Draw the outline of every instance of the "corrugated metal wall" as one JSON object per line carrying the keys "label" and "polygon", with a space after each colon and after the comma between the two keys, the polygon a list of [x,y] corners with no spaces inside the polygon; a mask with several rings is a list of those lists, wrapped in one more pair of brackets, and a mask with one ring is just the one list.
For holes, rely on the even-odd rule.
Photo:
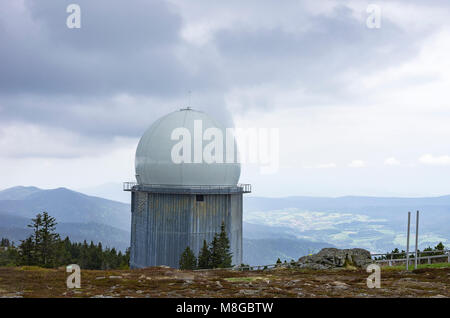
{"label": "corrugated metal wall", "polygon": [[220,231],[221,222],[225,222],[233,256],[233,264],[242,264],[242,193],[234,194],[203,194],[204,201],[196,201],[196,194],[170,194],[139,192],[133,192],[132,201],[131,255],[130,264],[131,268],[137,268],[162,265],[166,265],[177,268],[179,264],[179,257],[188,245],[197,256],[203,244],[203,240],[211,242],[215,233]]}

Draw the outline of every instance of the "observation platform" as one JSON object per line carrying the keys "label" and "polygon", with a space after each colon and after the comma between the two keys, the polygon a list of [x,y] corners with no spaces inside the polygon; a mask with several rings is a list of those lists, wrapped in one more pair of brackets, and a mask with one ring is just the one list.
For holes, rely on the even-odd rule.
{"label": "observation platform", "polygon": [[139,184],[135,182],[123,182],[123,190],[126,191],[136,192],[163,193],[191,194],[223,194],[246,193],[251,193],[251,184],[237,184],[236,186],[204,185],[195,185],[187,186],[171,185],[149,184]]}

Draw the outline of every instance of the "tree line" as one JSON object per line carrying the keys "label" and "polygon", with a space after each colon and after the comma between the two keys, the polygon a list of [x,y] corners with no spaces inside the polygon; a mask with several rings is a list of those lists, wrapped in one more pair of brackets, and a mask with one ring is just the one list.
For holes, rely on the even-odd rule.
{"label": "tree line", "polygon": [[101,242],[95,244],[91,241],[89,245],[85,240],[83,243],[71,242],[68,236],[62,240],[56,230],[57,223],[55,218],[50,216],[47,212],[36,214],[36,216],[28,227],[32,228],[33,232],[28,238],[20,241],[20,245],[16,247],[13,242],[6,238],[2,238],[0,242],[0,266],[37,266],[51,268],[73,264],[77,264],[83,269],[127,269],[129,265],[129,249],[124,253],[113,248],[103,248]]}
{"label": "tree line", "polygon": [[232,254],[230,251],[230,243],[225,228],[224,222],[222,221],[220,233],[216,233],[212,241],[209,245],[205,240],[197,258],[192,250],[189,246],[184,250],[180,257],[179,264],[180,269],[190,270],[199,269],[228,268],[232,267]]}

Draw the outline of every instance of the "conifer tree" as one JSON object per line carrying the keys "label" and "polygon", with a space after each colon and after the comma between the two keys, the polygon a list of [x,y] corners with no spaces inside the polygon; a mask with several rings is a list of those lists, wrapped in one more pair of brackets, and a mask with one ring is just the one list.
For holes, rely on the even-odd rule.
{"label": "conifer tree", "polygon": [[73,247],[68,236],[65,236],[67,237],[63,240],[59,242],[59,248],[57,264],[70,264],[75,263],[71,260],[73,259],[72,253],[73,255]]}
{"label": "conifer tree", "polygon": [[[33,222],[26,226],[33,229],[33,233],[26,241],[21,241],[22,243],[26,242],[24,247],[27,251],[26,253],[26,257],[30,263],[29,265],[37,265],[40,261],[40,252],[39,248],[41,239],[42,216],[39,212],[35,218],[31,220]],[[22,249],[22,246],[19,247]]]}
{"label": "conifer tree", "polygon": [[219,235],[219,239],[218,241],[220,248],[221,262],[219,265],[220,268],[228,268],[232,266],[232,254],[230,251],[230,242],[226,232],[225,224],[226,223],[222,222],[221,227],[221,231]]}
{"label": "conifer tree", "polygon": [[59,235],[55,232],[56,222],[55,218],[51,217],[47,212],[39,213],[29,226],[34,232],[26,239],[22,241],[18,249],[6,239],[0,240],[0,245],[9,245],[7,254],[3,253],[0,258],[0,264],[25,265],[35,265],[45,267],[54,267],[76,263],[83,269],[125,269],[129,268],[130,251],[128,248],[124,255],[121,251],[117,252],[115,248],[103,250],[102,242],[95,244],[91,241],[89,245],[86,240],[82,243],[71,242],[68,236],[62,241]]}
{"label": "conifer tree", "polygon": [[9,247],[10,245],[10,243],[9,239],[6,238],[2,238],[0,243],[0,247]]}
{"label": "conifer tree", "polygon": [[60,238],[58,233],[55,232],[56,228],[56,219],[50,216],[47,212],[43,212],[41,219],[41,228],[38,234],[40,238],[39,245],[36,241],[36,246],[40,256],[41,257],[39,261],[40,265],[46,267],[50,267],[54,266],[57,258],[58,248],[58,243]]}
{"label": "conifer tree", "polygon": [[20,245],[19,245],[18,264],[19,265],[36,265],[35,249],[32,235],[25,240],[22,240]]}
{"label": "conifer tree", "polygon": [[199,251],[198,262],[198,268],[201,269],[206,269],[210,268],[211,264],[211,254],[207,243],[205,239],[203,242],[203,246],[200,252]]}
{"label": "conifer tree", "polygon": [[125,269],[129,267],[130,257],[130,248],[127,248],[124,255],[123,256],[121,263],[121,269]]}
{"label": "conifer tree", "polygon": [[209,268],[217,268],[219,265],[221,261],[220,260],[220,254],[218,240],[218,234],[216,233],[213,238],[212,242],[210,244],[210,261]]}
{"label": "conifer tree", "polygon": [[55,218],[51,217],[46,211],[41,214],[37,214],[36,218],[32,219],[32,224],[27,226],[33,229],[33,234],[25,240],[21,241],[19,258],[21,263],[25,265],[36,265],[46,267],[52,267],[56,265],[59,249],[59,234],[55,233],[56,223]]}
{"label": "conifer tree", "polygon": [[85,239],[82,244],[83,245],[80,245],[80,259],[78,266],[79,264],[81,268],[88,269],[89,260],[88,245]]}
{"label": "conifer tree", "polygon": [[211,261],[210,268],[228,268],[232,266],[232,254],[230,251],[230,245],[225,228],[224,222],[222,222],[221,228],[221,232],[218,234],[216,233],[211,244],[210,251],[211,257]]}
{"label": "conifer tree", "polygon": [[438,242],[440,243],[436,245],[435,250],[442,251],[446,248],[445,247],[442,242]]}
{"label": "conifer tree", "polygon": [[197,268],[197,260],[193,252],[188,245],[184,251],[181,256],[180,258],[179,265],[180,269],[185,270],[192,270]]}
{"label": "conifer tree", "polygon": [[114,248],[112,248],[110,252],[112,254],[110,254],[111,256],[110,267],[115,268],[117,268],[118,267],[117,258],[118,255],[116,249]]}
{"label": "conifer tree", "polygon": [[6,265],[11,266],[16,266],[18,262],[19,255],[18,253],[18,249],[15,247],[14,242],[11,242],[6,254],[8,259],[8,261]]}

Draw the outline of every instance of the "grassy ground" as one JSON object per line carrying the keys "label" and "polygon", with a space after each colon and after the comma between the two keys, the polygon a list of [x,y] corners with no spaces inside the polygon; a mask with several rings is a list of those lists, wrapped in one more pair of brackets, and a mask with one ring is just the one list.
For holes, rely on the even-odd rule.
{"label": "grassy ground", "polygon": [[[419,269],[434,268],[450,268],[450,263],[434,263],[432,264],[418,264],[417,268]],[[382,267],[382,271],[391,270],[399,271],[400,270],[406,270],[406,266],[404,265],[398,265],[394,266],[386,266]],[[410,270],[412,270],[414,269],[414,265],[413,264],[410,266]]]}
{"label": "grassy ground", "polygon": [[363,270],[333,270],[323,271],[284,269],[244,272],[222,270],[200,271],[182,271],[161,267],[133,270],[121,270],[107,271],[81,270],[81,289],[67,289],[66,284],[67,274],[65,268],[53,269],[26,266],[24,267],[0,267],[0,297],[149,297],[153,298],[164,297],[328,297],[450,297],[450,268],[428,268],[424,266],[418,270],[407,272],[401,268],[383,267],[381,275],[381,289],[371,289],[367,287],[366,280],[369,274]]}

